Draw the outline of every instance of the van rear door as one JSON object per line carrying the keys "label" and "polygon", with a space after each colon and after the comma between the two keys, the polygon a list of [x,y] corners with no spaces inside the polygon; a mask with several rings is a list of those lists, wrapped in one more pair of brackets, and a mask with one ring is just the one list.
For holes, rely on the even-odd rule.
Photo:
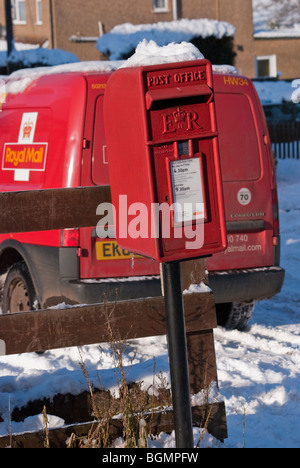
{"label": "van rear door", "polygon": [[[108,232],[108,238],[104,239],[97,238],[96,226],[89,228],[80,229],[80,279],[107,278],[130,277],[140,277],[146,275],[159,275],[159,265],[154,261],[131,253],[119,247],[114,238],[114,228],[112,225]],[[89,90],[84,141],[82,173],[82,185],[109,185],[109,180],[108,165],[106,155],[106,147],[103,114],[104,88],[105,89],[107,78],[98,74],[96,75],[87,77]]]}
{"label": "van rear door", "polygon": [[228,239],[228,248],[224,253],[218,254],[207,260],[208,271],[214,271],[265,267],[274,265],[273,243],[274,229],[272,192],[275,188],[273,174],[274,170],[266,126],[262,117],[262,110],[252,83],[249,79],[233,76],[215,75],[215,94],[220,150]]}

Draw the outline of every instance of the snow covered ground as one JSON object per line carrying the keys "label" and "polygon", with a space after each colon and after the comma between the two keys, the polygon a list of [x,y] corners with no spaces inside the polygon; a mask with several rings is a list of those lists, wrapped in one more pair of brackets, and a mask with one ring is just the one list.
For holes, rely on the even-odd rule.
{"label": "snow covered ground", "polygon": [[256,38],[300,37],[300,13],[298,0],[252,0],[253,6],[253,11],[254,33]]}
{"label": "snow covered ground", "polygon": [[300,392],[300,292],[299,288],[300,232],[300,205],[299,194],[300,168],[299,161],[279,161],[278,174],[282,244],[282,265],[286,270],[286,280],[281,293],[270,301],[263,301],[257,306],[249,333],[229,332],[219,329],[215,332],[219,376],[221,393],[225,396],[228,419],[229,438],[225,445],[235,447],[242,443],[243,416],[245,411],[245,447],[291,447],[295,448],[300,446],[300,410],[299,406]]}
{"label": "snow covered ground", "polygon": [[[286,279],[282,292],[272,300],[258,303],[249,332],[227,331],[222,328],[215,329],[215,340],[220,393],[225,401],[229,436],[223,445],[208,435],[204,440],[202,446],[233,448],[243,447],[243,437],[246,447],[276,447],[295,448],[300,446],[300,273],[300,201],[299,197],[300,179],[300,161],[279,161],[278,170],[282,243],[282,265],[286,270]],[[32,354],[0,358],[0,413],[4,421],[0,425],[0,435],[8,434],[9,430],[9,404],[12,412],[14,407],[23,405],[31,399],[52,396],[59,392],[79,393],[88,387],[79,365],[81,354],[92,380],[97,383],[99,377],[103,386],[116,390],[115,374],[109,352],[101,352],[98,346],[83,346],[80,351],[76,348],[49,351],[42,355]],[[157,375],[160,371],[169,379],[169,372],[166,339],[154,337],[131,342],[125,357],[125,364],[129,364],[135,352],[134,362],[129,372],[129,379],[143,380],[145,388],[153,383],[153,359],[154,355]],[[42,416],[34,416],[18,423],[11,422],[13,432],[36,430],[42,427]],[[174,437],[163,434],[158,441],[152,442],[156,447],[175,446]],[[50,423],[53,427],[62,425],[63,421],[54,415],[49,415]],[[195,441],[199,435],[199,430],[195,429]]]}

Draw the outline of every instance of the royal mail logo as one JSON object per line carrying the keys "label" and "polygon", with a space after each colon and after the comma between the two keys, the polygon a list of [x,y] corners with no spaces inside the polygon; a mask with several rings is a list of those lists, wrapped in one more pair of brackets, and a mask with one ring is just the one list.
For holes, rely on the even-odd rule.
{"label": "royal mail logo", "polygon": [[36,143],[28,145],[20,144],[15,144],[9,143],[4,145],[4,153],[2,169],[5,170],[14,170],[19,169],[32,171],[44,171],[45,167],[47,151],[47,143]]}
{"label": "royal mail logo", "polygon": [[2,161],[2,170],[9,171],[14,171],[14,181],[29,181],[31,171],[45,171],[48,143],[40,143],[34,142],[36,128],[38,116],[37,112],[23,113],[19,133],[18,141],[13,143],[6,143],[4,146]]}

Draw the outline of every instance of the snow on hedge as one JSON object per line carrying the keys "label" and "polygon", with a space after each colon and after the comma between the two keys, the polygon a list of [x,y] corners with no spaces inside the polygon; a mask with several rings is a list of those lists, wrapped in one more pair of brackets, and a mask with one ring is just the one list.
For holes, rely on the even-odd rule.
{"label": "snow on hedge", "polygon": [[[78,57],[75,54],[59,49],[33,48],[23,49],[19,50],[15,50],[10,54],[9,59],[9,64],[17,64],[22,63],[22,67],[26,68],[30,68],[38,65],[41,66],[53,66],[66,63],[74,63],[79,61]],[[0,67],[6,67],[7,61],[7,51],[0,51]]]}
{"label": "snow on hedge", "polygon": [[126,23],[116,26],[108,33],[99,38],[97,44],[97,49],[105,55],[109,55],[111,60],[118,60],[131,51],[136,49],[137,45],[145,39],[148,41],[154,40],[159,46],[164,46],[170,43],[174,43],[189,42],[192,38],[197,37],[207,38],[213,36],[219,39],[226,37],[233,37],[235,33],[236,28],[228,22],[206,19],[195,19],[191,20],[185,19],[168,22],[160,22],[153,24],[144,24],[134,25],[130,23]]}

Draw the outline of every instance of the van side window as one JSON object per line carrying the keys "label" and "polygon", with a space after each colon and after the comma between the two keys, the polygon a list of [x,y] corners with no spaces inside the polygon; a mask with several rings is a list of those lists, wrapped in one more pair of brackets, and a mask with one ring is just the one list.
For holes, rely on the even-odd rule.
{"label": "van side window", "polygon": [[109,185],[109,180],[108,167],[106,146],[105,137],[104,125],[103,112],[103,106],[104,96],[100,95],[96,100],[95,109],[94,132],[93,136],[92,153],[92,179],[94,184],[99,185]]}
{"label": "van side window", "polygon": [[227,182],[234,181],[244,181],[257,180],[261,174],[261,169],[260,152],[258,144],[258,137],[253,116],[248,98],[242,94],[215,94],[217,114],[217,120],[219,135],[219,141],[221,150],[220,154],[222,170],[223,180]]}

